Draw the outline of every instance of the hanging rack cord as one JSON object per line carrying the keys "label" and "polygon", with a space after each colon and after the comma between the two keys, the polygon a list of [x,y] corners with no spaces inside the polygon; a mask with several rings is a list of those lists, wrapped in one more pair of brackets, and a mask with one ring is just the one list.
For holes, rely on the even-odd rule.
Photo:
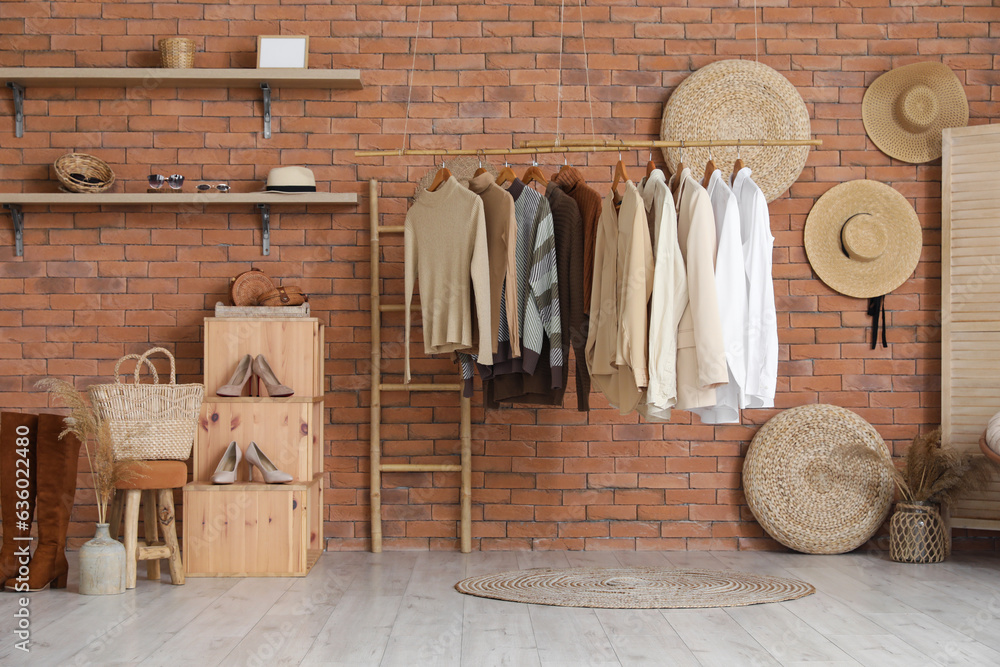
{"label": "hanging rack cord", "polygon": [[590,74],[589,69],[589,60],[586,41],[582,0],[578,0],[582,45],[583,50],[586,79],[586,89],[585,91],[589,107],[590,120],[592,140],[596,141],[594,121],[593,102],[591,90]]}
{"label": "hanging rack cord", "polygon": [[414,73],[417,56],[421,25],[422,5],[423,0],[420,0],[418,7],[418,15],[413,47],[413,55],[408,80],[408,90],[404,118],[404,124],[402,140],[402,149],[406,149],[408,145],[408,128],[409,112],[412,94]]}
{"label": "hanging rack cord", "polygon": [[[534,141],[522,142],[522,147],[506,149],[406,149],[384,150],[363,150],[355,151],[355,157],[419,155],[428,156],[443,155],[447,156],[474,155],[525,155],[559,153],[582,153],[617,152],[623,149],[656,148],[680,148],[682,141],[627,141],[609,140],[602,143],[595,144],[574,141],[562,142],[557,146],[554,142]],[[684,148],[714,146],[822,146],[822,139],[800,140],[701,140],[683,141]]]}
{"label": "hanging rack cord", "polygon": [[560,31],[559,48],[558,71],[557,96],[555,143],[558,146],[560,139],[562,96],[563,70],[564,30],[564,12],[565,0],[561,0],[560,13]]}

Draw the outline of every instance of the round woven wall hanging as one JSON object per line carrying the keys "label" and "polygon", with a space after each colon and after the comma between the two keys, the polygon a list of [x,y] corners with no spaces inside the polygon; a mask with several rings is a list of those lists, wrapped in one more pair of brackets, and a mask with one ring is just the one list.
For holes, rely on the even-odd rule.
{"label": "round woven wall hanging", "polygon": [[775,416],[762,427],[752,441],[743,468],[744,489],[751,511],[768,534],[783,545],[803,553],[832,554],[848,552],[864,544],[884,522],[890,507],[893,489],[889,474],[879,462],[852,452],[857,446],[869,448],[885,460],[891,459],[888,448],[874,427],[853,412],[836,406],[818,404],[789,409]]}
{"label": "round woven wall hanging", "polygon": [[[681,141],[721,139],[750,140],[811,139],[809,114],[801,95],[785,77],[771,67],[749,60],[722,60],[703,67],[686,78],[669,97],[662,119],[660,139]],[[683,161],[699,177],[710,156],[723,173],[730,174],[738,153],[753,173],[753,178],[769,202],[781,195],[796,181],[806,163],[809,146],[745,147],[683,148]],[[664,148],[662,153],[672,173],[680,161],[681,148]]]}

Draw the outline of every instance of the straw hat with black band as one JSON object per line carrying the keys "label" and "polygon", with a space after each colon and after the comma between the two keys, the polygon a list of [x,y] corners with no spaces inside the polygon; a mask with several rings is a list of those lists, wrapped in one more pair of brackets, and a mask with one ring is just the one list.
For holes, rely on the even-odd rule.
{"label": "straw hat with black band", "polygon": [[316,184],[314,174],[310,169],[300,166],[273,167],[269,172],[265,188],[267,192],[286,193],[316,192]]}
{"label": "straw hat with black band", "polygon": [[869,299],[868,314],[873,317],[872,349],[876,348],[879,319],[882,316],[882,345],[887,348],[884,301],[884,296],[901,285],[913,272],[919,261],[922,244],[922,231],[915,211],[906,198],[890,186],[872,180],[855,180],[835,186],[818,199],[808,215],[804,231],[804,245],[811,266],[822,281],[836,291],[849,296]]}
{"label": "straw hat with black band", "polygon": [[891,157],[905,162],[919,164],[939,158],[942,154],[942,129],[967,126],[969,117],[968,101],[963,86],[952,70],[945,63],[925,62],[907,65],[890,71],[878,77],[865,92],[862,107],[863,124],[868,135],[880,150]]}

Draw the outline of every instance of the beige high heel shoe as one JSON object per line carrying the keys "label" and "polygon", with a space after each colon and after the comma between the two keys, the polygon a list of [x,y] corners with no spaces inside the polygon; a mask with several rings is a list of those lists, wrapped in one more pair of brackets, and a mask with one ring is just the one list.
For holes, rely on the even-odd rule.
{"label": "beige high heel shoe", "polygon": [[268,364],[266,358],[262,355],[258,355],[253,361],[253,371],[264,384],[266,388],[269,397],[286,397],[291,396],[295,393],[291,388],[284,385],[279,381]]}
{"label": "beige high heel shoe", "polygon": [[231,484],[235,483],[237,478],[239,465],[242,458],[242,453],[235,440],[228,446],[211,478],[212,484]]}
{"label": "beige high heel shoe", "polygon": [[220,387],[216,392],[218,396],[227,397],[241,397],[244,387],[247,383],[252,373],[253,359],[248,353],[240,360],[234,373],[228,383]]}
{"label": "beige high heel shoe", "polygon": [[251,441],[247,448],[245,457],[249,466],[249,473],[250,481],[253,481],[253,470],[255,466],[260,473],[264,482],[268,484],[283,483],[291,482],[293,479],[292,475],[279,470],[258,447],[255,442]]}

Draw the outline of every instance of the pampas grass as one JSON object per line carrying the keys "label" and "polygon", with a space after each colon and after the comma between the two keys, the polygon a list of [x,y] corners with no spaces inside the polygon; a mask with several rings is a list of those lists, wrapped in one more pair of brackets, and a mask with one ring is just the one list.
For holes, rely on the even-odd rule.
{"label": "pampas grass", "polygon": [[849,455],[867,459],[883,466],[891,476],[903,500],[907,502],[929,502],[943,504],[953,503],[959,497],[985,488],[995,474],[1000,470],[1000,466],[979,454],[960,452],[949,446],[942,446],[940,428],[922,436],[918,435],[904,457],[902,471],[893,463],[882,458],[874,451],[865,446],[853,447],[849,450]]}
{"label": "pampas grass", "polygon": [[[60,439],[70,432],[76,436],[83,444],[89,464],[97,501],[99,523],[107,523],[107,509],[114,496],[117,484],[142,476],[137,470],[143,463],[134,459],[116,458],[109,424],[101,419],[91,404],[69,382],[54,378],[46,378],[37,382],[35,387],[47,391],[70,409],[70,414],[65,419],[66,429],[59,435]],[[91,450],[91,440],[95,445]]]}

